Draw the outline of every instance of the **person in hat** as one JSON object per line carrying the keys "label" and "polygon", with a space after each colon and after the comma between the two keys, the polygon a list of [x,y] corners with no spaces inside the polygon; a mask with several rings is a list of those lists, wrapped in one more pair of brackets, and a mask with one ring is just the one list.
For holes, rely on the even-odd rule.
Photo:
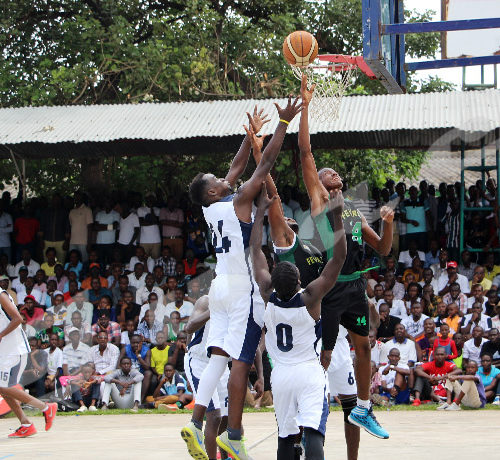
{"label": "person in hat", "polygon": [[458,264],[454,261],[448,261],[446,267],[447,268],[446,272],[441,275],[438,280],[438,285],[439,295],[443,296],[449,292],[450,288],[453,283],[458,283],[460,287],[461,293],[467,294],[470,292],[469,283],[465,276],[461,275],[457,272]]}
{"label": "person in hat", "polygon": [[101,268],[99,263],[94,262],[90,264],[89,271],[89,276],[82,281],[81,286],[81,290],[86,290],[91,289],[91,283],[92,279],[96,278],[100,279],[101,287],[108,288],[108,282],[106,278],[100,276],[100,268]]}
{"label": "person in hat", "polygon": [[63,375],[67,376],[69,375],[73,376],[81,372],[81,367],[90,361],[90,347],[80,340],[80,330],[75,327],[70,327],[66,334],[68,334],[69,342],[63,349]]}
{"label": "person in hat", "polygon": [[34,297],[30,295],[27,295],[24,300],[24,303],[19,310],[24,312],[27,320],[27,324],[31,325],[36,329],[40,329],[43,325],[44,312],[43,308],[36,306],[36,301]]}
{"label": "person in hat", "polygon": [[25,266],[21,266],[23,267],[20,267],[17,273],[18,273],[18,277],[12,280],[12,289],[13,289],[17,292],[19,292],[25,289],[24,285],[28,277],[28,268]]}

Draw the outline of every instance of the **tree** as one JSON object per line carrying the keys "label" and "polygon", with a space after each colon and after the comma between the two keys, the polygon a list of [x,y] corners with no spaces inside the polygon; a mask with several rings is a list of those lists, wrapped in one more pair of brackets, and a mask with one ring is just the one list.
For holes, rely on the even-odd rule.
{"label": "tree", "polygon": [[[281,55],[282,40],[287,34],[298,29],[308,30],[317,35],[321,53],[362,54],[361,4],[359,0],[329,0],[318,2],[303,0],[140,0],[48,0],[44,2],[1,0],[3,13],[2,26],[4,32],[0,37],[3,58],[0,62],[0,106],[5,107],[76,104],[135,103],[147,101],[197,101],[219,99],[278,97],[297,90],[298,83]],[[109,187],[122,188],[124,178],[143,188],[148,188],[150,176],[137,172],[147,170],[149,165],[189,164],[189,157],[172,158],[166,155],[153,159],[96,158],[101,175],[97,175],[95,166],[89,173],[88,164],[50,160],[31,163],[27,171],[28,182],[33,193],[46,192],[51,184],[71,189],[79,185],[83,174],[85,184],[91,179]],[[440,37],[425,33],[418,40],[409,39],[408,47],[415,56],[427,56],[435,54]],[[352,91],[361,94],[385,93],[379,81],[371,81],[359,74]],[[190,168],[184,167],[175,177],[160,168],[153,173],[159,182],[178,180]],[[0,179],[11,179],[12,167],[4,167]],[[211,160],[210,169],[222,165]],[[408,18],[423,19],[413,12]],[[139,185],[137,177],[143,177],[145,181]],[[350,152],[354,156],[367,154]],[[405,158],[412,155],[400,154]]]}

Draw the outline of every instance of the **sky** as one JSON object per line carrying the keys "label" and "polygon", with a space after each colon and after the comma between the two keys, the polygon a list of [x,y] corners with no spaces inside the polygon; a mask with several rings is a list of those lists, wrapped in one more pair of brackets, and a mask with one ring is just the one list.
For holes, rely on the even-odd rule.
{"label": "sky", "polygon": [[[456,85],[456,89],[461,90],[462,86],[462,67],[454,68],[425,71],[418,71],[417,74],[418,78],[424,78],[431,75],[438,76],[442,79],[453,83]],[[405,9],[410,9],[419,11],[432,10],[436,12],[434,20],[439,21],[441,17],[440,14],[440,10],[441,0],[404,0]],[[480,66],[473,66],[467,68],[466,82],[469,84],[480,83]],[[486,66],[485,71],[485,83],[493,83],[493,66]],[[440,54],[436,57],[440,60]],[[408,58],[408,62],[413,59]]]}

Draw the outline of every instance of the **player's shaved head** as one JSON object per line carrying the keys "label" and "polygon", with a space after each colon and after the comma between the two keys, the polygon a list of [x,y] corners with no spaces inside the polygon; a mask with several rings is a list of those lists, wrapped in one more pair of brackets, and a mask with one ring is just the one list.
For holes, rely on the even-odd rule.
{"label": "player's shaved head", "polygon": [[300,287],[299,271],[295,265],[289,262],[279,262],[274,269],[271,275],[272,288],[275,290],[280,300],[287,301],[291,299],[297,292]]}

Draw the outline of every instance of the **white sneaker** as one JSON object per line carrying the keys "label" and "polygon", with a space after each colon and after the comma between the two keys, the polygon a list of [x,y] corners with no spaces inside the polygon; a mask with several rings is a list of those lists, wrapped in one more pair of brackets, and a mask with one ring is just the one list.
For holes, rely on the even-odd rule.
{"label": "white sneaker", "polygon": [[89,407],[89,411],[96,411],[99,410],[95,407],[97,406],[93,406],[93,405]]}
{"label": "white sneaker", "polygon": [[500,396],[497,395],[492,403],[494,405],[500,406]]}
{"label": "white sneaker", "polygon": [[454,402],[452,404],[448,406],[445,410],[450,411],[457,411],[461,410],[461,407]]}
{"label": "white sneaker", "polygon": [[438,409],[436,410],[446,410],[449,406],[450,405],[446,402],[444,402],[436,408]]}
{"label": "white sneaker", "polygon": [[79,408],[78,410],[77,408],[77,412],[86,412],[88,410],[86,406],[85,405],[80,407]]}

